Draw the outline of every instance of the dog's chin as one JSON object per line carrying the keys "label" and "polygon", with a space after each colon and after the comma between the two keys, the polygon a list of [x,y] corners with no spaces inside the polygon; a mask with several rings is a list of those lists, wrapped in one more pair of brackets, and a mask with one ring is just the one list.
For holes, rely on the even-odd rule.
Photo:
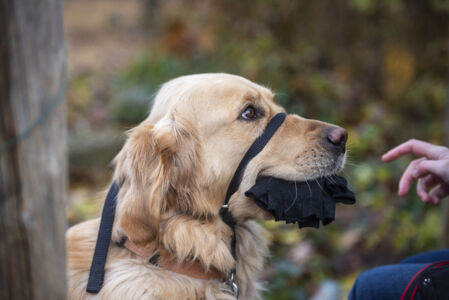
{"label": "dog's chin", "polygon": [[322,177],[330,177],[336,175],[344,169],[346,162],[346,154],[342,154],[332,159],[326,160],[322,162],[318,162],[308,169],[306,173],[298,172],[298,175],[288,178],[288,179],[296,181],[304,181],[313,180]]}
{"label": "dog's chin", "polygon": [[321,177],[330,177],[334,175],[336,175],[344,169],[346,161],[346,155],[340,155],[336,160],[329,164],[329,167],[324,169],[325,170],[319,170],[317,174],[312,178],[309,179],[315,179]]}

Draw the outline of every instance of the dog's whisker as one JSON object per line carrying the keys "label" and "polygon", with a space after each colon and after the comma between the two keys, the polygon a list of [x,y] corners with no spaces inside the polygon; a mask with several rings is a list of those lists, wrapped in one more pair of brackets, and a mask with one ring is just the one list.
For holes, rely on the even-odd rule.
{"label": "dog's whisker", "polygon": [[310,197],[312,196],[312,191],[310,186],[308,182],[308,180],[305,181],[309,189]]}
{"label": "dog's whisker", "polygon": [[321,191],[324,191],[323,187],[321,185],[317,179],[315,177],[314,181],[315,180]]}

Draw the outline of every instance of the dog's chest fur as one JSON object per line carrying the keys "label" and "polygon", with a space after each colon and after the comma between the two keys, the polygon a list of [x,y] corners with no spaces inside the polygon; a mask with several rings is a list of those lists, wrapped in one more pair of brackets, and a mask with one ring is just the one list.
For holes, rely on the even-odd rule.
{"label": "dog's chest fur", "polygon": [[[99,294],[95,295],[88,294],[85,290],[92,256],[95,245],[99,223],[98,219],[79,224],[73,227],[67,232],[69,292],[69,299],[193,299],[235,299],[229,292],[227,285],[217,280],[202,280],[159,269],[133,254],[129,251],[111,244],[106,265],[106,271],[104,284]],[[259,291],[262,287],[257,281],[263,266],[263,261],[268,252],[265,240],[262,235],[262,227],[254,221],[248,221],[236,227],[237,241],[237,268],[236,281],[240,290],[240,299],[260,299]]]}

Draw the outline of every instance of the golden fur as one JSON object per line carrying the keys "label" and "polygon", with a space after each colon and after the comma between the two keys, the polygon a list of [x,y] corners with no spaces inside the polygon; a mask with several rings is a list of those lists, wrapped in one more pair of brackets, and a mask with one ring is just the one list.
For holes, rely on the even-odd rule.
{"label": "golden fur", "polygon": [[[236,266],[236,281],[240,289],[240,299],[260,299],[258,277],[263,267],[264,257],[268,255],[267,245],[261,233],[262,229],[253,219],[267,219],[272,217],[258,207],[243,194],[254,184],[258,175],[270,175],[293,180],[305,180],[335,173],[343,167],[345,156],[333,154],[323,146],[324,132],[329,124],[290,115],[261,153],[250,162],[245,171],[240,188],[230,199],[230,209],[237,221],[237,263],[230,253],[231,230],[219,217],[219,210],[224,200],[227,187],[239,162],[248,148],[262,132],[270,119],[284,109],[274,103],[272,91],[238,76],[223,74],[200,74],[177,78],[163,85],[156,97],[150,116],[129,132],[127,141],[115,160],[114,179],[122,184],[118,197],[112,240],[119,241],[124,234],[133,242],[142,247],[155,244],[160,252],[179,260],[198,259],[205,269],[212,267],[226,274]],[[229,292],[229,287],[221,281],[196,279],[155,267],[129,251],[111,243],[106,265],[105,282],[99,294],[92,295],[85,292],[89,270],[98,231],[99,218],[76,225],[67,231],[69,299],[78,299],[235,299]],[[256,106],[262,114],[255,120],[249,121],[238,118],[248,105]]]}

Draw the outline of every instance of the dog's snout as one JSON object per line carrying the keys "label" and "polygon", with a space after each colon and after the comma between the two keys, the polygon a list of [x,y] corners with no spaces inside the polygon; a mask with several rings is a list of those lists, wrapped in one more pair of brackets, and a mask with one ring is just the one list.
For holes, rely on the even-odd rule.
{"label": "dog's snout", "polygon": [[328,127],[327,132],[326,141],[329,147],[333,150],[340,153],[344,153],[346,149],[346,143],[348,135],[348,134],[346,130],[340,127],[334,126],[336,127]]}

